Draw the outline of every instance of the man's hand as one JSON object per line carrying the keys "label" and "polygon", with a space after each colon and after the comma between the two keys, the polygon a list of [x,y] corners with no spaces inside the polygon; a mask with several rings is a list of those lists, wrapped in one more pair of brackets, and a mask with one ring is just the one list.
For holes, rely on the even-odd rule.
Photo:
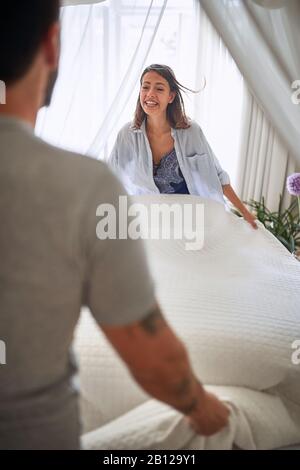
{"label": "man's hand", "polygon": [[157,304],[143,319],[128,325],[117,327],[102,327],[103,332],[125,362],[134,378],[145,391],[153,397],[171,406],[189,418],[197,433],[209,436],[217,432],[227,425],[229,412],[227,408],[213,395],[206,392],[193,372],[186,348],[174,333],[166,321]]}
{"label": "man's hand", "polygon": [[210,393],[205,392],[204,396],[200,402],[197,408],[188,418],[189,421],[193,429],[200,435],[209,436],[221,431],[224,427],[228,425],[229,413],[230,415],[229,409],[214,395]]}

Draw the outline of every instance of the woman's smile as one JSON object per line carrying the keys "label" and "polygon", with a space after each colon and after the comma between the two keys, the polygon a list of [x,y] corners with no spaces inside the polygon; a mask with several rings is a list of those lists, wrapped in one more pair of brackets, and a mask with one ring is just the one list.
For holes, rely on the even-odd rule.
{"label": "woman's smile", "polygon": [[144,103],[144,105],[148,108],[152,109],[157,107],[159,106],[158,102],[157,102],[153,100],[146,100]]}

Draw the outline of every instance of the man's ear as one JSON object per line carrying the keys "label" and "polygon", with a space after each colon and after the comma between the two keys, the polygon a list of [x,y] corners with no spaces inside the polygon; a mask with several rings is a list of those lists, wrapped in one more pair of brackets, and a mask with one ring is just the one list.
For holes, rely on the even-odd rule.
{"label": "man's ear", "polygon": [[60,50],[60,26],[59,22],[55,22],[49,29],[44,39],[43,47],[45,55],[45,59],[48,66],[52,69],[57,69],[59,60]]}

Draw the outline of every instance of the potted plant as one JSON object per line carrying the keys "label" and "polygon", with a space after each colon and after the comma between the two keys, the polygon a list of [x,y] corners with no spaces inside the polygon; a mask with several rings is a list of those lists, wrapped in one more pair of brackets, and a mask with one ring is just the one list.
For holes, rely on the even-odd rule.
{"label": "potted plant", "polygon": [[266,207],[264,197],[259,201],[251,200],[245,203],[253,209],[258,220],[292,253],[296,252],[300,247],[300,223],[298,209],[296,214],[297,202],[295,199],[286,210],[282,210],[282,202],[283,198],[280,194],[279,201],[278,211],[271,211]]}
{"label": "potted plant", "polygon": [[[287,188],[290,194],[297,197],[295,198],[287,209],[283,210],[282,207],[283,198],[281,194],[279,197],[278,211],[271,211],[266,207],[264,197],[259,201],[251,200],[248,202],[244,202],[254,211],[257,218],[264,226],[268,230],[300,261],[300,173],[291,174],[287,179]],[[234,210],[232,211],[241,217],[241,215]]]}

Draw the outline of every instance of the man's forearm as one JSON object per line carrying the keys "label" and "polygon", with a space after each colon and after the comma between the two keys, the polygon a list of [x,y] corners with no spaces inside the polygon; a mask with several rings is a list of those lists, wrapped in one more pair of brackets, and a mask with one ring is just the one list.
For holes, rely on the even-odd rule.
{"label": "man's forearm", "polygon": [[157,304],[142,320],[133,324],[119,328],[109,327],[102,328],[111,343],[116,349],[127,365],[134,378],[144,390],[155,398],[168,404],[184,414],[189,415],[195,411],[205,392],[192,370],[186,348],[167,323]]}
{"label": "man's forearm", "polygon": [[205,391],[193,372],[188,355],[187,350],[167,323],[156,304],[147,315],[140,321],[121,327],[101,327],[111,343],[116,349],[129,368],[134,378],[145,391],[155,398],[171,406],[189,417],[189,421],[196,432],[207,436],[219,431],[228,423],[228,410],[217,398]]}
{"label": "man's forearm", "polygon": [[145,391],[155,398],[166,403],[186,415],[192,415],[198,408],[204,395],[204,389],[192,371],[186,350],[176,337],[176,340],[180,345],[177,349],[176,353],[163,360],[159,368],[141,373],[132,373],[135,379]]}

